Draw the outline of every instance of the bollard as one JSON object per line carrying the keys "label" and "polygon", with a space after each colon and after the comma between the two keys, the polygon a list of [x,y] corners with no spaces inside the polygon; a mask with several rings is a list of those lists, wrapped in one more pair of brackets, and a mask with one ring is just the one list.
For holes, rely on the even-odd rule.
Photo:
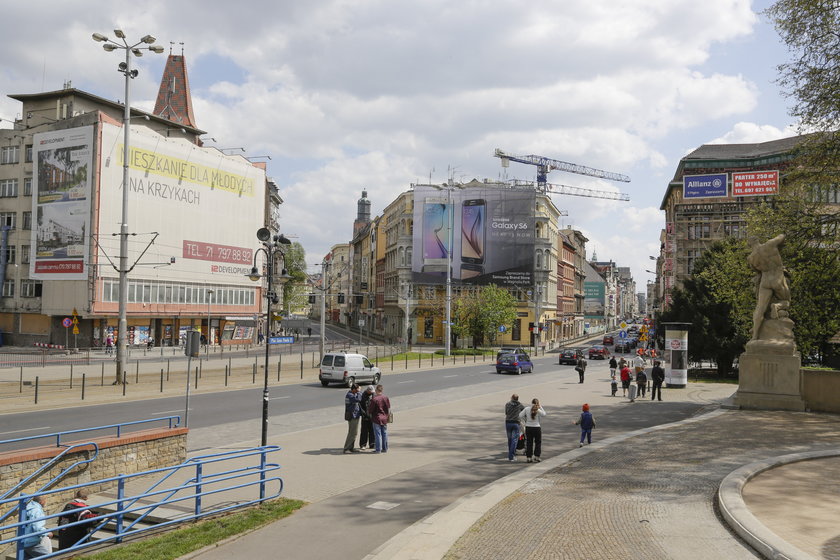
{"label": "bollard", "polygon": [[196,367],[195,372],[195,382],[194,389],[196,389],[197,391],[198,385],[198,380],[199,382],[198,373],[198,367]]}
{"label": "bollard", "polygon": [[257,365],[256,362],[253,366],[252,373],[252,383],[256,383],[256,373]]}
{"label": "bollard", "polygon": [[302,381],[303,377],[304,366],[303,357],[303,353],[301,353],[300,368],[300,378]]}
{"label": "bollard", "polygon": [[225,369],[225,373],[224,382],[225,387],[229,386],[228,385],[228,373],[229,371],[226,365]]}
{"label": "bollard", "polygon": [[408,352],[406,349],[405,360],[405,368],[407,371],[408,367]]}
{"label": "bollard", "polygon": [[81,398],[81,400],[84,400],[85,398],[86,374],[84,373],[83,372],[82,379]]}
{"label": "bollard", "polygon": [[466,352],[463,356],[464,358],[464,364],[466,364],[466,355],[467,357]]}
{"label": "bollard", "polygon": [[135,378],[135,383],[138,384],[139,382],[139,360],[135,362],[136,367]]}
{"label": "bollard", "polygon": [[229,355],[229,359],[228,368],[230,371],[232,376],[232,364],[231,359],[232,359]]}
{"label": "bollard", "polygon": [[162,368],[161,367],[160,374],[160,392],[163,393],[164,387],[164,373]]}
{"label": "bollard", "polygon": [[474,355],[474,364],[476,363],[477,359],[476,355],[477,356],[474,352],[473,357]]}
{"label": "bollard", "polygon": [[126,394],[126,388],[127,384],[125,374],[126,376],[126,372],[124,370],[123,374],[122,393],[123,396],[127,395]]}
{"label": "bollard", "polygon": [[39,378],[40,377],[36,376],[35,381],[35,404],[38,404],[39,386]]}
{"label": "bollard", "polygon": [[166,379],[168,382],[170,378],[170,361],[171,360],[167,359]]}
{"label": "bollard", "polygon": [[73,364],[70,364],[70,389],[74,388],[73,387]]}
{"label": "bollard", "polygon": [[393,371],[394,367],[394,357],[392,353],[391,355],[391,371]]}
{"label": "bollard", "polygon": [[278,360],[277,375],[277,379],[278,383],[280,381],[281,371],[281,366],[279,358]]}
{"label": "bollard", "polygon": [[22,393],[23,391],[23,366],[21,366],[20,369],[20,381],[19,392]]}
{"label": "bollard", "polygon": [[422,363],[421,361],[422,357],[422,353],[418,352],[418,369],[422,368]]}
{"label": "bollard", "polygon": [[203,373],[203,360],[201,359],[199,359],[199,364],[198,375],[200,378]]}
{"label": "bollard", "polygon": [[101,386],[104,386],[104,365],[105,367],[104,361],[101,365]]}
{"label": "bollard", "polygon": [[435,352],[432,352],[430,357],[431,359],[431,367],[434,368],[434,358]]}

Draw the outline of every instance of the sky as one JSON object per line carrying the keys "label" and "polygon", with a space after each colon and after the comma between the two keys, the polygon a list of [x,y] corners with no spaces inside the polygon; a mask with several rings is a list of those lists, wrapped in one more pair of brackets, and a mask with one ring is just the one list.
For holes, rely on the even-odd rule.
{"label": "sky", "polygon": [[[58,90],[69,80],[73,87],[116,101],[124,96],[124,77],[115,70],[122,54],[106,52],[90,38],[95,31],[109,36],[119,27],[134,41],[147,34],[186,58],[197,127],[206,131],[207,146],[244,148],[246,157],[269,156],[267,172],[276,182],[284,202],[280,210],[282,233],[304,246],[312,273],[333,244],[349,242],[361,192],[366,189],[375,216],[413,183],[468,182],[474,178],[535,180],[535,167],[513,163],[504,171],[493,154],[496,147],[513,154],[535,154],[631,176],[631,183],[618,183],[557,171],[549,173],[551,183],[629,194],[630,202],[556,195],[551,199],[565,214],[561,225],[580,229],[589,240],[586,257],[630,267],[640,293],[653,274],[664,215],[658,208],[681,157],[705,143],[751,143],[777,139],[795,133],[787,102],[776,83],[776,67],[790,57],[764,12],[769,0],[533,0],[527,3],[513,0],[252,0],[242,4],[212,0],[85,1],[33,0],[7,4],[0,25],[5,58],[0,72],[0,128],[20,115],[20,104],[6,95]],[[131,104],[152,111],[166,56],[149,53],[134,61],[141,74],[132,81]]]}

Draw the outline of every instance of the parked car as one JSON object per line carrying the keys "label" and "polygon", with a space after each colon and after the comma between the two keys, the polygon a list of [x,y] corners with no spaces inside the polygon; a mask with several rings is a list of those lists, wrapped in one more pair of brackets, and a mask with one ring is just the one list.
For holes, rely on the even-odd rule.
{"label": "parked car", "polygon": [[378,384],[382,373],[365,355],[348,353],[335,352],[325,354],[322,359],[319,372],[319,380],[324,388],[331,383],[340,383],[349,387],[354,383],[360,384],[365,383]]}
{"label": "parked car", "polygon": [[580,348],[566,348],[560,351],[559,358],[558,362],[560,365],[565,364],[575,365],[577,363],[578,359],[584,356],[584,350]]}
{"label": "parked car", "polygon": [[615,345],[613,349],[614,353],[627,353],[631,351],[629,343],[620,339]]}
{"label": "parked car", "polygon": [[502,355],[497,359],[496,368],[497,373],[510,372],[520,375],[524,372],[528,372],[529,373],[533,371],[533,364],[529,356],[523,353],[508,353]]}
{"label": "parked car", "polygon": [[605,346],[601,345],[596,345],[589,348],[588,353],[588,357],[590,360],[595,359],[605,359],[611,355],[609,351]]}
{"label": "parked car", "polygon": [[605,335],[603,338],[603,342],[602,340],[603,345],[610,345],[614,344],[614,339],[613,335]]}

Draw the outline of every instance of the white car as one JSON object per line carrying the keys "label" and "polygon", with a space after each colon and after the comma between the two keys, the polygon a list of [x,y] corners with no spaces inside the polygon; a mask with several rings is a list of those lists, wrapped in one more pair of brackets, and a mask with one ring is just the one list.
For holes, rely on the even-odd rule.
{"label": "white car", "polygon": [[365,356],[360,354],[340,353],[326,353],[322,359],[319,372],[319,380],[324,388],[331,383],[340,383],[350,387],[353,383],[362,384],[378,384],[381,376],[381,371]]}

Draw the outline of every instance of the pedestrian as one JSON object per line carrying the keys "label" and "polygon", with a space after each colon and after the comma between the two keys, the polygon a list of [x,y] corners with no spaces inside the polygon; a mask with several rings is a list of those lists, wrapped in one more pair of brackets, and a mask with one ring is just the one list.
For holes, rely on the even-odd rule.
{"label": "pedestrian", "polygon": [[662,402],[662,385],[665,379],[665,374],[664,370],[661,366],[661,362],[654,359],[653,366],[651,373],[652,383],[651,400],[656,399],[658,392],[658,400]]}
{"label": "pedestrian", "polygon": [[312,329],[311,327],[307,327],[307,336],[310,337],[311,337],[312,333]]}
{"label": "pedestrian", "polygon": [[622,384],[623,396],[627,396],[627,391],[629,388],[631,380],[631,372],[629,367],[626,364],[621,368],[620,373],[620,379]]}
{"label": "pedestrian", "polygon": [[370,400],[369,411],[374,428],[375,440],[375,453],[387,453],[389,446],[387,428],[388,423],[392,421],[391,405],[388,397],[383,394],[383,385],[376,385],[374,397]]}
{"label": "pedestrian", "polygon": [[637,384],[639,397],[644,397],[646,392],[647,378],[646,374],[643,368],[642,368],[637,371],[636,378],[636,382]]}
{"label": "pedestrian", "polygon": [[619,359],[618,366],[619,371],[625,367],[627,366],[627,362],[624,356],[623,356]]}
{"label": "pedestrian", "polygon": [[372,385],[368,385],[362,395],[360,403],[361,421],[360,449],[372,449],[375,444],[375,438],[374,431],[369,412],[369,404],[374,394],[375,387]]}
{"label": "pedestrian", "polygon": [[113,351],[113,338],[111,334],[107,334],[109,335],[106,338],[105,345],[105,349],[106,355],[112,355]]}
{"label": "pedestrian", "polygon": [[588,403],[584,403],[582,406],[582,412],[578,420],[573,423],[576,425],[580,425],[581,431],[579,448],[583,446],[585,439],[587,444],[591,444],[591,433],[593,428],[595,428],[595,421],[594,417],[591,413]]}
{"label": "pedestrian", "polygon": [[21,542],[25,559],[35,558],[52,553],[51,537],[53,536],[52,532],[42,532],[46,530],[45,512],[43,508],[45,504],[45,499],[43,495],[34,496],[27,504],[24,513],[24,519],[29,522],[23,526],[22,533],[25,535]]}
{"label": "pedestrian", "polygon": [[526,448],[527,463],[536,462],[540,462],[541,448],[541,431],[540,418],[546,416],[546,411],[542,408],[538,399],[534,397],[531,408],[524,408],[520,413],[520,418],[525,422]]}
{"label": "pedestrian", "polygon": [[507,437],[508,451],[508,460],[512,462],[515,461],[515,457],[518,444],[520,437],[521,426],[520,421],[520,413],[526,408],[519,401],[519,395],[513,394],[510,400],[505,406],[505,425]]}
{"label": "pedestrian", "polygon": [[616,378],[614,374],[611,378],[610,382],[611,388],[611,396],[616,396],[617,392],[617,388],[618,386]]}
{"label": "pedestrian", "polygon": [[362,396],[359,392],[359,386],[353,383],[345,396],[345,419],[348,423],[348,432],[344,446],[343,453],[354,453],[359,451],[353,447],[358,433],[361,413],[361,400]]}
{"label": "pedestrian", "polygon": [[616,360],[614,356],[612,356],[609,362],[610,373],[611,379],[615,380],[616,376],[617,364]]}
{"label": "pedestrian", "polygon": [[585,370],[587,366],[587,361],[582,355],[578,360],[575,369],[579,375],[579,383],[584,383],[584,378]]}
{"label": "pedestrian", "polygon": [[61,527],[58,531],[59,543],[59,550],[64,550],[76,545],[85,539],[93,528],[94,523],[90,521],[86,523],[80,523],[67,527],[62,526],[83,521],[97,517],[88,507],[87,502],[88,496],[86,491],[80,489],[75,494],[75,498],[67,504],[62,511],[62,515],[58,518],[58,522]]}

